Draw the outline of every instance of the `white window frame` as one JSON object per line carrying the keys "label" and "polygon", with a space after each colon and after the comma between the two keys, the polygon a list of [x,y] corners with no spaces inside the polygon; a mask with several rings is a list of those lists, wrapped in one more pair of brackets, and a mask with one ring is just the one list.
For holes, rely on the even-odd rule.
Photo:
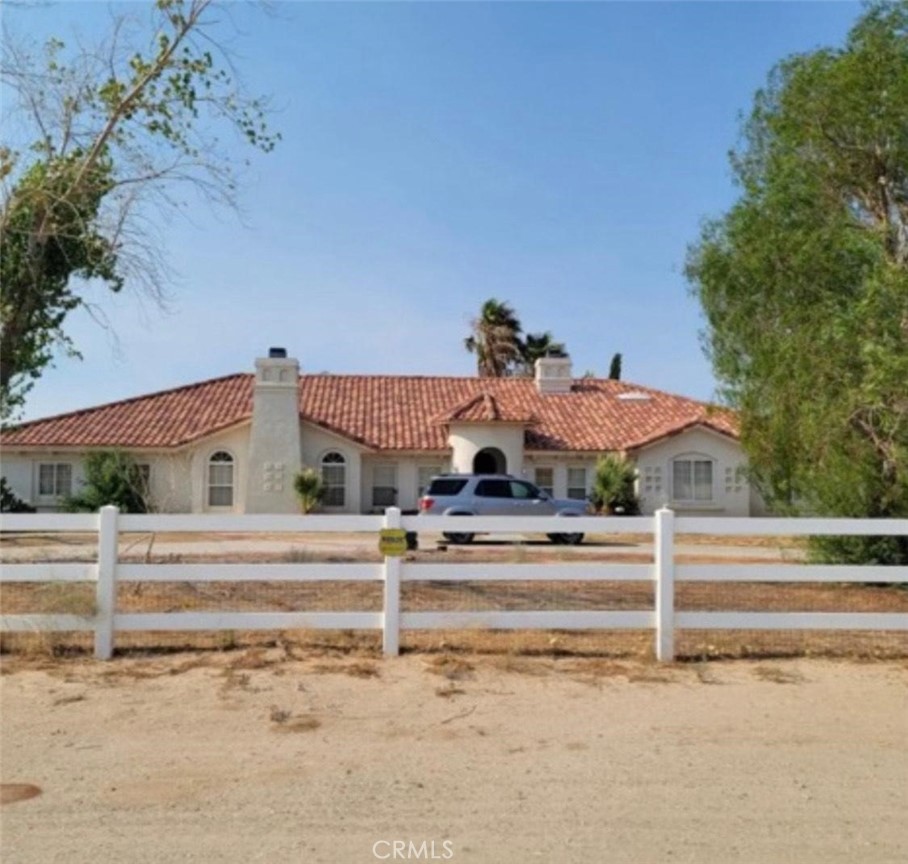
{"label": "white window frame", "polygon": [[[38,466],[37,488],[39,498],[45,500],[59,500],[73,495],[73,486],[74,472],[72,463],[66,462],[40,462]],[[46,468],[51,469],[51,491],[45,492],[42,488],[42,474]]]}
{"label": "white window frame", "polygon": [[[555,470],[553,466],[547,465],[539,465],[534,468],[534,484],[540,489],[546,492],[550,497],[554,498],[555,476]],[[550,483],[544,483],[539,479],[539,471],[547,471],[550,475]]]}
{"label": "white window frame", "polygon": [[[373,508],[383,509],[387,507],[396,506],[398,497],[398,467],[396,463],[386,463],[380,462],[372,465],[372,479],[371,498]],[[378,476],[383,472],[389,472],[388,476],[382,478]],[[379,484],[378,479],[391,481]],[[375,500],[385,498],[391,500]],[[387,494],[390,489],[391,495]]]}
{"label": "white window frame", "polygon": [[[319,461],[320,475],[325,486],[325,493],[322,503],[324,507],[334,509],[343,509],[346,505],[347,470],[348,460],[344,453],[335,449],[324,452]],[[329,475],[333,471],[340,471],[341,481],[332,480]],[[339,495],[331,495],[339,490]],[[333,497],[340,500],[332,500]]]}
{"label": "white window frame", "polygon": [[[236,500],[237,462],[233,453],[224,448],[219,448],[210,454],[206,461],[205,476],[205,499],[207,509],[216,510],[232,510]],[[230,465],[230,474],[229,483],[222,480],[216,483],[212,482],[212,468],[219,468]],[[212,493],[216,490],[229,490],[229,503],[212,503]],[[228,458],[217,458],[222,456]]]}
{"label": "white window frame", "polygon": [[[671,499],[673,503],[689,506],[711,506],[717,504],[716,485],[717,479],[716,460],[708,455],[700,453],[687,453],[672,457],[670,464]],[[677,467],[685,463],[690,466],[688,483],[690,488],[690,495],[686,496],[679,494],[679,484],[677,478]],[[705,484],[698,483],[697,476],[697,465],[709,465],[709,482],[708,497],[699,494]]]}
{"label": "white window frame", "polygon": [[[566,479],[567,483],[566,492],[566,497],[571,500],[586,500],[588,496],[589,469],[585,466],[568,466],[566,472]],[[578,485],[572,485],[571,480],[571,472],[576,471],[583,471],[583,493],[581,497],[572,496],[572,490],[576,491],[582,488]]]}

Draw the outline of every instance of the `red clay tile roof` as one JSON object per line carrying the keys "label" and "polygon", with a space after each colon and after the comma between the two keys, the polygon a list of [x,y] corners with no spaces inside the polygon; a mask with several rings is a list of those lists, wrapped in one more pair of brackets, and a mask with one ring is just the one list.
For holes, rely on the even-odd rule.
{"label": "red clay tile roof", "polygon": [[164,448],[176,447],[251,418],[252,375],[235,375],[30,422],[2,432],[0,439],[1,446]]}
{"label": "red clay tile roof", "polygon": [[[440,451],[448,450],[446,429],[439,417],[477,423],[496,413],[515,422],[527,422],[526,446],[529,451],[601,451],[634,449],[700,423],[729,436],[738,437],[734,414],[700,402],[619,381],[595,379],[577,380],[570,394],[539,394],[533,379],[507,379],[386,376],[305,375],[300,378],[300,412],[303,419],[375,450]],[[3,447],[73,447],[174,448],[251,419],[253,375],[240,374],[23,424],[0,434]]]}
{"label": "red clay tile roof", "polygon": [[497,422],[530,424],[535,422],[535,417],[530,413],[519,410],[495,397],[489,391],[483,391],[450,410],[438,416],[434,421],[442,424],[459,423],[480,423]]}

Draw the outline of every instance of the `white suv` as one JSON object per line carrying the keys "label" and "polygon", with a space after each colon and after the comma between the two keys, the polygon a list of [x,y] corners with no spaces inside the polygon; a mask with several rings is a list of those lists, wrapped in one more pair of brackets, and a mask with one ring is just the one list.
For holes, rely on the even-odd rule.
{"label": "white suv", "polygon": [[[419,500],[419,515],[475,516],[480,515],[519,515],[576,517],[585,515],[588,511],[586,501],[553,499],[545,492],[529,482],[507,475],[479,475],[451,474],[438,476],[432,479],[425,493]],[[547,535],[552,542],[562,544],[579,544],[585,536],[581,533],[555,533]],[[451,543],[471,543],[476,533],[457,532],[443,534]]]}

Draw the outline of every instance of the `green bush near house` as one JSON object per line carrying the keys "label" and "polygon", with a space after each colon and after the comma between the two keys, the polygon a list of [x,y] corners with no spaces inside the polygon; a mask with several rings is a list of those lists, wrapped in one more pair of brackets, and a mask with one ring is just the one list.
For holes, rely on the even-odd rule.
{"label": "green bush near house", "polygon": [[118,451],[98,451],[87,455],[85,462],[85,482],[81,491],[63,501],[62,508],[69,512],[95,512],[104,506],[112,505],[127,513],[149,513],[147,479],[131,455]]}
{"label": "green bush near house", "polygon": [[0,512],[17,513],[32,513],[36,512],[34,508],[22,501],[12,490],[9,486],[5,477],[0,477]]}
{"label": "green bush near house", "polygon": [[619,454],[610,453],[600,456],[597,461],[592,491],[590,497],[591,502],[597,512],[609,514],[636,515],[640,513],[640,503],[635,491],[636,471],[634,464]]}
{"label": "green bush near house", "polygon": [[304,466],[295,476],[293,481],[294,489],[299,500],[302,512],[307,514],[315,510],[324,497],[326,490],[324,483],[320,475],[315,469]]}

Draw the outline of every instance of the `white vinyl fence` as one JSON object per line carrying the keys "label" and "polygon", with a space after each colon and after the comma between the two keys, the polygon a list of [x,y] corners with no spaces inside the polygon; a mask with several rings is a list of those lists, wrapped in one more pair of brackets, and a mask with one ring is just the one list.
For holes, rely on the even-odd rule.
{"label": "white vinyl fence", "polygon": [[[652,517],[572,517],[569,530],[591,534],[650,533],[653,537],[654,564],[557,561],[550,563],[423,563],[387,556],[382,563],[126,563],[118,561],[118,542],[122,533],[193,532],[243,534],[372,532],[377,536],[380,528],[402,528],[422,534],[464,531],[464,517],[403,517],[397,508],[390,508],[384,516],[208,515],[125,515],[108,506],[96,514],[4,514],[0,528],[4,532],[98,532],[97,563],[4,563],[0,583],[94,582],[95,602],[92,615],[0,614],[0,632],[94,631],[96,657],[107,660],[113,653],[116,633],[131,631],[214,631],[219,630],[382,629],[385,654],[398,654],[401,631],[437,629],[653,630],[655,652],[659,661],[673,660],[676,629],[829,630],[908,631],[908,612],[753,612],[676,610],[674,595],[676,582],[908,583],[908,567],[772,564],[675,564],[676,534],[793,536],[830,535],[908,536],[908,520],[873,520],[679,517],[665,508]],[[117,584],[141,582],[383,582],[382,611],[304,612],[170,612],[124,613],[116,611]],[[401,583],[414,581],[477,582],[489,581],[554,582],[567,581],[650,582],[655,585],[654,609],[607,611],[401,611]],[[564,532],[563,517],[472,517],[470,531],[546,533]]]}

